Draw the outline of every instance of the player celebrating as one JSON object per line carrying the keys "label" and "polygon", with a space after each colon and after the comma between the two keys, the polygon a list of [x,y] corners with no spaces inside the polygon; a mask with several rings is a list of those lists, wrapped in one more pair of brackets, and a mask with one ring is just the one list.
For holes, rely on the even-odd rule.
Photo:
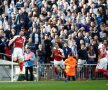
{"label": "player celebrating", "polygon": [[55,43],[55,46],[52,53],[53,53],[52,56],[54,59],[54,64],[55,78],[56,80],[59,79],[59,70],[58,69],[60,65],[60,69],[61,67],[64,73],[64,64],[63,60],[64,56],[63,50],[60,48],[59,47],[58,43]]}
{"label": "player celebrating", "polygon": [[107,64],[107,57],[106,46],[104,44],[100,43],[98,47],[98,63],[96,67],[95,74],[99,72],[103,72],[105,77],[108,79],[108,75]]}
{"label": "player celebrating", "polygon": [[23,67],[24,61],[23,63],[24,59],[23,53],[24,51],[24,47],[25,39],[23,35],[24,35],[24,31],[22,29],[19,33],[19,35],[14,36],[12,40],[10,40],[9,45],[9,46],[13,43],[14,48],[12,58],[14,59],[12,60],[19,63],[20,70],[20,74],[24,73],[23,72]]}

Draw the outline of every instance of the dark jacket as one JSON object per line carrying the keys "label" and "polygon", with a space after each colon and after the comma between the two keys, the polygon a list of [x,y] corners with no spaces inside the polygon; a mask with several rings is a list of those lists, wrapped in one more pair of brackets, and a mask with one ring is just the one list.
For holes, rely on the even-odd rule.
{"label": "dark jacket", "polygon": [[69,53],[71,53],[71,48],[67,47],[64,47],[63,50],[65,56],[65,60],[67,58]]}
{"label": "dark jacket", "polygon": [[88,58],[88,54],[86,49],[80,49],[78,52],[78,59],[85,60],[89,59]]}

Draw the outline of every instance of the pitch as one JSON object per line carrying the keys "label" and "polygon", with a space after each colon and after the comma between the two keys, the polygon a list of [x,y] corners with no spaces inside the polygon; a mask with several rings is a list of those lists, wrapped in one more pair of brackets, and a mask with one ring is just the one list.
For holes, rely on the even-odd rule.
{"label": "pitch", "polygon": [[68,82],[60,81],[43,81],[35,82],[37,81],[31,82],[26,81],[18,82],[0,82],[0,90],[108,90],[108,80],[92,80],[88,81],[72,81]]}

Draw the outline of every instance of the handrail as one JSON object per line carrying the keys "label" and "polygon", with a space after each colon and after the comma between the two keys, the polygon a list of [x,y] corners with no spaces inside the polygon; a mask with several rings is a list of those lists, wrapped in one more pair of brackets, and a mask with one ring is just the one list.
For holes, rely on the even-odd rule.
{"label": "handrail", "polygon": [[8,54],[3,53],[0,53],[0,55],[11,56],[13,56]]}

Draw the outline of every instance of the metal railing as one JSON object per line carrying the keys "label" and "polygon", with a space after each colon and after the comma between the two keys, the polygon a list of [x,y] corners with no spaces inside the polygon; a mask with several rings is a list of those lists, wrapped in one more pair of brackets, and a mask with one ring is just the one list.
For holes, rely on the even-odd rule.
{"label": "metal railing", "polygon": [[[97,73],[97,74],[95,73],[96,64],[84,64],[83,67],[77,67],[76,72],[77,74],[76,74],[76,77],[77,79],[82,79],[83,80],[83,79],[94,80],[94,79],[106,79],[104,78],[103,73]],[[95,74],[96,74],[96,75]]]}
{"label": "metal railing", "polygon": [[0,59],[10,61],[11,60],[11,56],[13,56],[8,54],[2,53],[0,53]]}
{"label": "metal railing", "polygon": [[[39,80],[54,80],[55,76],[54,78],[54,67],[53,63],[47,64],[38,64],[37,62],[37,65],[34,65],[34,71],[33,69],[34,76],[34,80],[38,81]],[[96,65],[97,64],[84,64],[83,67],[76,67],[76,79],[85,79],[89,80],[98,79],[105,79],[103,75],[103,73],[97,73],[96,77],[94,74],[94,73]],[[15,67],[18,67],[18,64],[14,63],[13,64],[13,60],[9,61],[12,63],[6,63],[8,64],[4,63],[1,63],[0,61],[0,68],[1,66],[3,70],[4,69],[5,74],[7,74],[8,80],[14,81],[15,76],[16,78],[15,71]],[[62,70],[61,69],[60,67],[59,70],[59,76],[60,80],[63,80],[64,79],[64,75]],[[2,73],[2,70],[0,73],[1,73],[0,76],[1,79],[0,80],[3,81],[4,76]],[[5,56],[7,55],[5,54],[4,54]],[[1,76],[2,74],[3,76]]]}
{"label": "metal railing", "polygon": [[[105,79],[103,73],[97,73],[96,77],[95,74],[95,70],[96,64],[84,64],[83,67],[76,67],[76,76],[75,76],[77,81],[78,80],[80,79],[81,80],[91,80],[100,79],[98,80],[102,79]],[[52,64],[41,64],[43,65],[39,65],[38,71],[39,75],[39,80],[49,80],[54,79],[54,65]],[[62,80],[64,79],[64,75],[62,69],[59,68],[59,79]]]}
{"label": "metal railing", "polygon": [[[52,64],[44,64],[40,65],[34,65],[33,74],[34,72],[34,79],[35,81],[42,80],[54,80],[55,79],[54,75],[55,77],[54,70],[54,65]],[[93,64],[88,65],[90,64],[86,64],[81,68],[77,68],[76,66],[76,77],[75,75],[76,79],[76,80],[80,78],[81,80],[86,79],[84,80],[89,80],[100,79],[98,80],[102,79],[105,79],[103,75],[103,73],[97,73],[96,78],[94,74],[95,66],[97,65],[91,65]],[[12,74],[11,76],[12,72],[12,65],[10,64],[6,65],[6,64],[1,65],[0,63],[0,68],[2,65],[2,70],[3,68],[6,75],[7,73],[8,80],[11,80],[12,78]],[[64,80],[64,75],[62,70],[60,68],[59,70],[59,80]],[[15,80],[14,77],[15,79],[17,75],[18,77],[18,73],[16,76],[15,74],[15,67],[18,67],[18,65],[13,65],[13,82]],[[1,80],[3,80],[3,79],[5,75],[3,75]],[[1,73],[0,76],[2,75]]]}

